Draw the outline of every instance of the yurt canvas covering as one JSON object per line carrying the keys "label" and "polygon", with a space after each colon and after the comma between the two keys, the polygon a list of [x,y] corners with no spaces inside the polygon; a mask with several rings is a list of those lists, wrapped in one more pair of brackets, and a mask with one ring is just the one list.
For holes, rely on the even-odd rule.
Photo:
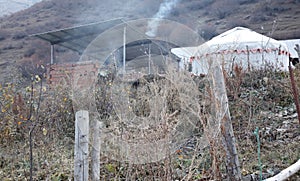
{"label": "yurt canvas covering", "polygon": [[[213,38],[209,41],[197,47],[197,50],[189,48],[187,49],[192,50],[193,54],[190,54],[190,61],[192,61],[193,68],[192,72],[195,74],[207,74],[208,70],[208,60],[220,61],[220,63],[227,72],[231,72],[236,64],[241,67],[245,70],[248,70],[270,68],[270,67],[275,70],[281,70],[286,71],[288,70],[289,56],[288,49],[285,43],[280,42],[276,40],[258,33],[247,28],[241,27],[236,27],[221,34]],[[182,52],[186,52],[186,48],[182,48],[178,49],[174,49],[171,51],[182,59],[188,59],[187,54],[183,54]]]}
{"label": "yurt canvas covering", "polygon": [[291,39],[289,40],[280,40],[280,42],[286,44],[288,48],[291,58],[300,58],[296,50],[295,49],[295,48],[297,44],[300,45],[300,39]]}

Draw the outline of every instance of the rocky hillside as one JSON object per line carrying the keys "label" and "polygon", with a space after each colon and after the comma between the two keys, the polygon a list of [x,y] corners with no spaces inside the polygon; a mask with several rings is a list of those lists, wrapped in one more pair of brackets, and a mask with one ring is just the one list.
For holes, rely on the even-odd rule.
{"label": "rocky hillside", "polygon": [[[158,10],[162,0],[157,1],[147,0],[141,1],[137,0],[125,1],[109,1],[89,0],[85,1],[77,0],[45,0],[27,9],[5,17],[0,19],[0,74],[2,78],[1,82],[8,78],[11,66],[17,66],[26,67],[39,62],[44,63],[49,61],[49,46],[46,42],[27,36],[32,34],[89,23],[101,21],[119,17],[123,17],[126,19],[133,19],[149,17],[153,17]],[[177,3],[166,18],[177,21],[191,27],[206,39],[208,39],[224,31],[236,26],[244,26],[278,39],[284,39],[299,38],[300,36],[298,29],[300,22],[300,0],[259,1],[255,0],[226,0],[222,1],[210,0],[182,0]],[[59,48],[55,51],[62,54],[61,59],[67,61],[71,61],[78,59],[78,55],[69,52],[63,49]]]}

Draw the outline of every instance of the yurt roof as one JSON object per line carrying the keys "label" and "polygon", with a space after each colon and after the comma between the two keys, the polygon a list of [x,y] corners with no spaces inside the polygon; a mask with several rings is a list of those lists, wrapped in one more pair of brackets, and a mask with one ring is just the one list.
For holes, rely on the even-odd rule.
{"label": "yurt roof", "polygon": [[276,50],[287,55],[289,54],[289,50],[285,42],[282,42],[256,32],[247,28],[241,27],[236,27],[229,30],[215,37],[201,45],[197,47],[191,47],[173,48],[171,51],[172,53],[181,58],[185,58],[197,56],[207,54],[225,52],[223,53],[238,52],[246,52],[248,51],[252,53],[258,53],[262,50],[269,52]]}
{"label": "yurt roof", "polygon": [[260,34],[254,31],[247,28],[241,27],[236,27],[223,33],[213,38],[204,44],[205,47],[209,47],[212,52],[216,51],[229,50],[235,49],[236,50],[249,48],[250,49],[276,49],[280,47],[281,49],[282,50],[287,51],[287,46],[283,43],[276,40],[267,36]]}

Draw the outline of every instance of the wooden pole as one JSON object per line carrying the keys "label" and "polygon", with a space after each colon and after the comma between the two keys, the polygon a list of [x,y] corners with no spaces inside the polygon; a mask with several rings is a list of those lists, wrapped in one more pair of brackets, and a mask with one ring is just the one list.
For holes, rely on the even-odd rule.
{"label": "wooden pole", "polygon": [[251,68],[250,70],[250,53],[248,45],[246,45],[247,53],[247,58],[248,70],[250,73]]}
{"label": "wooden pole", "polygon": [[210,68],[209,74],[210,82],[210,86],[212,91],[212,95],[213,103],[215,111],[214,115],[215,123],[220,125],[223,143],[226,153],[226,168],[227,172],[228,180],[233,181],[238,181],[242,180],[242,179],[236,146],[235,138],[234,135],[232,125],[229,109],[225,83],[223,74],[221,66],[218,60],[209,60]]}
{"label": "wooden pole", "polygon": [[50,65],[54,64],[54,44],[51,44],[51,50],[50,61]]}
{"label": "wooden pole", "polygon": [[126,26],[124,27],[123,36],[123,74],[127,73],[126,72]]}
{"label": "wooden pole", "polygon": [[92,141],[91,160],[91,169],[92,173],[91,177],[93,181],[99,181],[100,179],[100,158],[101,140],[101,133],[102,123],[95,118],[93,118],[92,125]]}
{"label": "wooden pole", "polygon": [[296,109],[298,117],[299,125],[300,123],[300,111],[299,96],[298,90],[296,85],[294,76],[293,69],[291,65],[291,61],[289,61],[289,71],[291,83],[292,89],[293,94],[296,107]]}
{"label": "wooden pole", "polygon": [[89,175],[88,173],[89,169],[89,165],[88,158],[89,154],[88,150],[89,142],[89,112],[84,110],[81,110],[75,113],[75,141],[74,162],[74,180],[77,181],[88,181]]}
{"label": "wooden pole", "polygon": [[148,74],[151,74],[151,43],[149,43],[148,46]]}

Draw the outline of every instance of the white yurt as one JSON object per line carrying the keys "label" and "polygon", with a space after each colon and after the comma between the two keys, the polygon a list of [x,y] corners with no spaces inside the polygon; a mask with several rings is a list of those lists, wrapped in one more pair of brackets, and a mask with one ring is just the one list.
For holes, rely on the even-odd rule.
{"label": "white yurt", "polygon": [[192,69],[195,69],[197,62],[194,61],[194,58],[193,58],[198,51],[199,47],[184,47],[180,48],[172,48],[171,51],[172,53],[178,57],[179,57],[180,61],[179,63],[179,67],[184,68],[182,69],[188,70],[190,65],[191,70],[189,71],[192,72],[196,72]]}
{"label": "white yurt", "polygon": [[[250,71],[254,69],[264,69],[269,68],[276,70],[287,71],[289,63],[289,52],[286,44],[246,28],[242,27],[236,27],[221,34],[215,37],[203,44],[197,47],[190,47],[173,49],[170,51],[182,59],[187,59],[190,55],[189,59],[192,63],[192,72],[197,75],[202,74],[207,74],[209,68],[208,65],[208,60],[219,61],[223,68],[228,72],[232,72],[235,65],[242,67],[243,70]],[[192,54],[184,54],[181,52],[188,52]]]}
{"label": "white yurt", "polygon": [[297,44],[300,45],[300,39],[290,39],[288,40],[280,40],[280,42],[286,44],[288,48],[291,58],[300,58],[296,50],[295,49],[295,48]]}

